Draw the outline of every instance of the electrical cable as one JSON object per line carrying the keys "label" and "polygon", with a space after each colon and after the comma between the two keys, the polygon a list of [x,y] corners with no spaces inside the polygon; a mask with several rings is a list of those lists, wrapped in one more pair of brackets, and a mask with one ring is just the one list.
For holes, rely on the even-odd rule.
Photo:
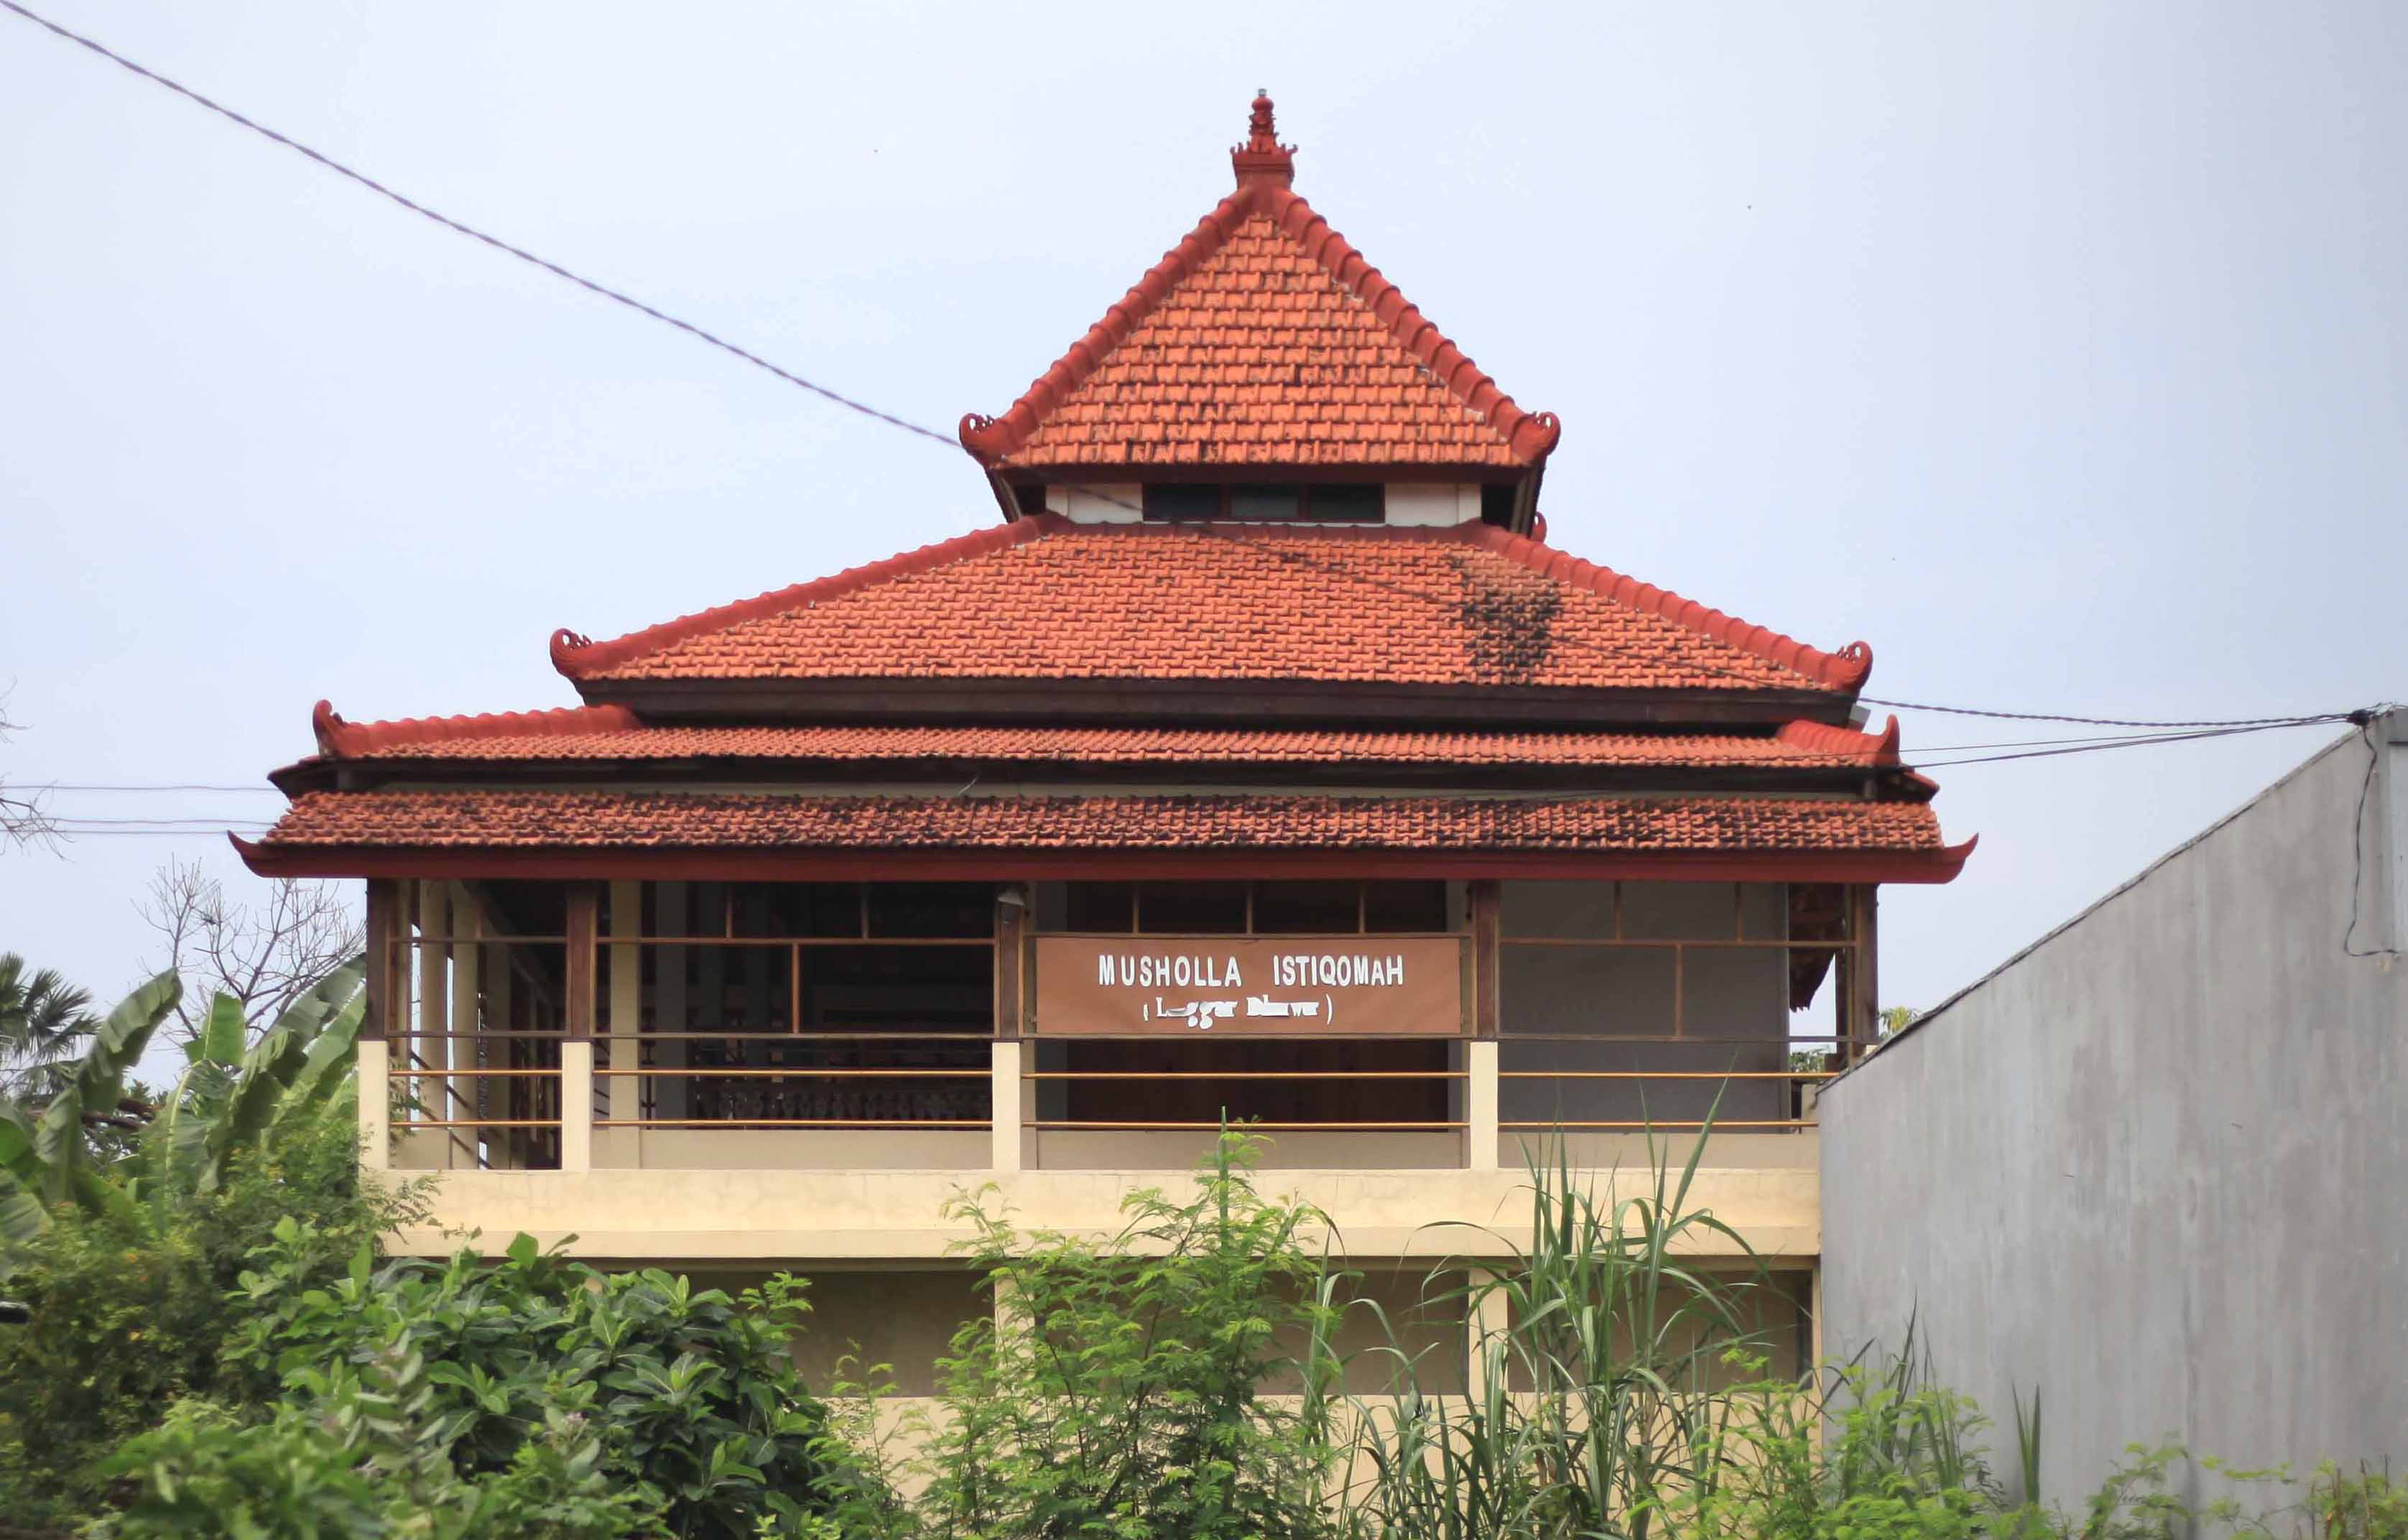
{"label": "electrical cable", "polygon": [[[2399,948],[2387,946],[2360,949],[2353,945],[2360,916],[2360,897],[2364,879],[2365,810],[2382,755],[2373,728],[2376,712],[2370,711],[2356,719],[2370,754],[2358,794],[2352,822],[2352,860],[2348,920],[2341,943],[2344,955],[2353,958],[2390,957],[2401,955]],[[2408,928],[2408,916],[2395,916],[2394,926]]]}
{"label": "electrical cable", "polygon": [[19,790],[32,793],[60,792],[74,793],[169,792],[242,793],[251,794],[272,792],[277,789],[268,784],[238,785],[187,783],[117,783],[108,784],[50,782],[21,784]]}
{"label": "electrical cable", "polygon": [[955,437],[896,416],[799,376],[695,323],[670,314],[627,293],[586,277],[480,229],[451,218],[399,192],[366,174],[208,97],[12,0],[0,0],[4,8],[422,217],[693,336],[787,382],[854,412],[915,435],[952,446]]}

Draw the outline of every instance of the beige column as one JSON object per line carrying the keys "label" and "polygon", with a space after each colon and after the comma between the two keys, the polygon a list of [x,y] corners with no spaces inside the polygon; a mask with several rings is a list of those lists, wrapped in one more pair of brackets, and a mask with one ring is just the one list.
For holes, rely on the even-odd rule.
{"label": "beige column", "polygon": [[365,1170],[384,1170],[390,1166],[390,1075],[389,1044],[383,1037],[360,1037],[355,1044],[357,1112],[361,1142],[360,1163]]}
{"label": "beige column", "polygon": [[[414,1025],[417,1035],[407,1043],[402,1068],[410,1072],[449,1068],[449,1043],[444,1034],[450,1033],[448,948],[436,938],[449,935],[449,886],[440,880],[426,879],[417,882],[418,974],[418,1007]],[[417,1111],[414,1120],[437,1121],[450,1118],[446,1081],[413,1073],[404,1080],[405,1087]],[[452,1130],[432,1130],[428,1139],[436,1152],[449,1151]],[[438,1159],[438,1164],[449,1164],[448,1159]]]}
{"label": "beige column", "polygon": [[[482,915],[466,888],[452,883],[449,905],[455,942],[451,948],[450,1051],[445,1067],[459,1069],[474,1067],[480,1063],[480,989]],[[480,1116],[477,1079],[447,1079],[443,1103],[448,1119],[474,1119]],[[454,1128],[447,1131],[445,1165],[454,1168],[481,1164],[479,1148],[485,1130]]]}
{"label": "beige column", "polygon": [[1493,1171],[1500,1168],[1499,1109],[1500,1105],[1499,1045],[1496,1039],[1474,1039],[1466,1043],[1467,1092],[1466,1099],[1466,1166],[1474,1171]]}
{"label": "beige column", "polygon": [[595,1048],[592,1040],[574,1038],[562,1042],[560,1077],[561,1115],[561,1169],[565,1172],[588,1172],[593,1166]]}
{"label": "beige column", "polygon": [[[615,943],[623,939],[630,944],[610,947],[608,1065],[615,1071],[633,1071],[640,1067],[641,978],[639,948],[632,943],[640,934],[641,883],[622,879],[609,884],[609,934]],[[641,1081],[631,1073],[606,1077],[605,1115],[614,1121],[640,1117]],[[603,1147],[609,1165],[641,1168],[642,1131],[634,1127],[604,1130]]]}
{"label": "beige column", "polygon": [[1023,1169],[1023,1134],[1025,1119],[1024,1043],[1014,1040],[997,1040],[992,1044],[991,1169],[997,1172],[1017,1172]]}

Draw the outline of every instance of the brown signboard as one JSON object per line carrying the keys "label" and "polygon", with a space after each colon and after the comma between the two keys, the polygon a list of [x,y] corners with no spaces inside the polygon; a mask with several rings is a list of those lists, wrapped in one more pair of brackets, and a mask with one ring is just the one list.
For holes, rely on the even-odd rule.
{"label": "brown signboard", "polygon": [[1039,936],[1035,941],[1036,1032],[1041,1035],[1115,1034],[1462,1034],[1462,937],[1346,934],[1326,936]]}

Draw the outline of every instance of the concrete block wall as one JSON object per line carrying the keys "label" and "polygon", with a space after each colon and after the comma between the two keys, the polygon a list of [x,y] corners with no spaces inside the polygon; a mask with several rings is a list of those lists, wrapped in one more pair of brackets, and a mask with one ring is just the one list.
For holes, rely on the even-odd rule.
{"label": "concrete block wall", "polygon": [[2194,1450],[2252,1464],[2408,1457],[2408,959],[2379,952],[2403,944],[2403,905],[2388,891],[2408,834],[2408,801],[2398,782],[2408,722],[2397,715],[2336,742],[2260,796],[1907,1031],[1822,1095],[1825,1352],[1842,1356],[1872,1338],[1896,1343],[1913,1311],[1942,1377],[1978,1399],[1998,1421],[2000,1465],[2014,1468],[2011,1387],[2045,1394],[2044,1490],[2074,1503],[2127,1444],[2174,1435]]}

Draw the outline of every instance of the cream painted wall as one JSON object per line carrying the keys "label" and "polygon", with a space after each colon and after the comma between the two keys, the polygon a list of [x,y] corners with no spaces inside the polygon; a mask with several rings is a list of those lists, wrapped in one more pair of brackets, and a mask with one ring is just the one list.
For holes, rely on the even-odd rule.
{"label": "cream painted wall", "polygon": [[1480,519],[1482,488],[1476,483],[1390,483],[1385,490],[1385,523],[1394,526],[1449,526],[1476,521]]}
{"label": "cream painted wall", "polygon": [[1046,487],[1046,509],[1082,523],[1134,523],[1142,521],[1142,486],[1134,483],[1088,486],[1055,484]]}
{"label": "cream painted wall", "polygon": [[[943,1218],[949,1198],[989,1186],[1023,1227],[1099,1232],[1118,1228],[1120,1200],[1134,1187],[1151,1184],[1178,1194],[1194,1182],[1186,1173],[1037,1171],[999,1174],[975,1169],[911,1171],[446,1171],[431,1175],[434,1224],[397,1233],[401,1250],[447,1254],[462,1231],[480,1230],[492,1245],[523,1230],[547,1246],[573,1237],[580,1255],[632,1260],[944,1260],[971,1231]],[[1305,1198],[1331,1219],[1349,1255],[1375,1257],[1484,1256],[1496,1252],[1527,1213],[1527,1177],[1522,1170],[1324,1170],[1268,1172],[1265,1186]],[[1813,1134],[1717,1136],[1705,1151],[1692,1196],[1767,1256],[1811,1258],[1820,1250],[1820,1210]],[[1636,1190],[1648,1172],[1644,1139],[1632,1135],[1583,1145],[1585,1178],[1601,1189]],[[1687,1148],[1675,1142],[1671,1158],[1685,1159]]]}

